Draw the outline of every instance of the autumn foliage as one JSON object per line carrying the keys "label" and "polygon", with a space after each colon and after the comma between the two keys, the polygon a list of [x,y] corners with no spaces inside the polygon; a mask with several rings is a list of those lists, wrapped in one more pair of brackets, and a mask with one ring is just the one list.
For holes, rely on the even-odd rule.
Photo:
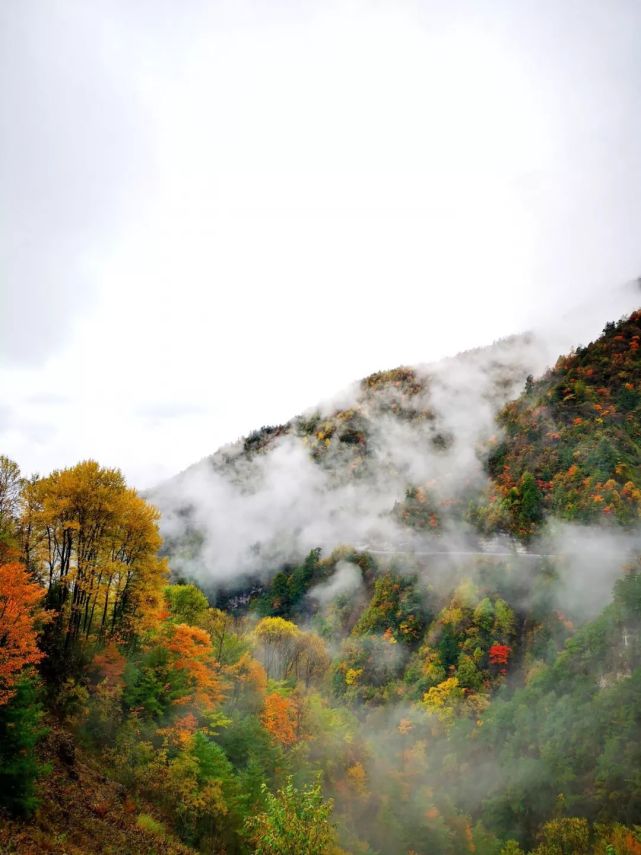
{"label": "autumn foliage", "polygon": [[503,430],[503,440],[491,442],[488,451],[488,468],[493,481],[487,503],[479,509],[477,521],[487,531],[503,530],[526,540],[536,533],[548,513],[567,520],[625,525],[637,523],[641,514],[641,468],[638,452],[638,427],[641,416],[641,312],[637,311],[617,323],[608,324],[599,339],[558,359],[556,366],[535,382],[530,382],[521,397],[507,404],[499,414],[498,420]]}
{"label": "autumn foliage", "polygon": [[210,635],[204,629],[180,623],[170,628],[167,647],[172,656],[174,668],[179,672],[185,673],[188,677],[192,692],[180,699],[179,703],[197,702],[205,708],[210,709],[217,705],[223,697],[223,687],[220,679],[214,669],[213,649]]}
{"label": "autumn foliage", "polygon": [[17,563],[0,565],[0,704],[6,703],[14,693],[14,687],[22,670],[27,666],[37,664],[44,656],[37,646],[38,628],[46,619],[46,614],[42,608],[43,592],[42,588],[30,580],[24,565]]}
{"label": "autumn foliage", "polygon": [[509,659],[511,654],[511,649],[508,645],[502,644],[493,644],[489,650],[489,660],[491,665],[506,667],[509,663]]}
{"label": "autumn foliage", "polygon": [[20,526],[22,531],[25,560],[29,569],[45,588],[47,606],[57,611],[57,645],[64,650],[63,659],[70,648],[92,639],[130,638],[151,628],[157,620],[162,604],[161,593],[167,571],[165,564],[158,556],[161,540],[157,525],[159,513],[132,489],[128,488],[120,471],[101,467],[90,459],[68,469],[55,471],[47,477],[28,483],[23,492]]}
{"label": "autumn foliage", "polygon": [[265,728],[275,740],[286,746],[292,746],[297,740],[297,730],[298,708],[295,700],[274,692],[266,696],[261,720]]}
{"label": "autumn foliage", "polygon": [[[27,482],[13,463],[0,460],[0,600],[0,851],[53,851],[54,831],[64,851],[217,852],[233,855],[331,855],[379,852],[440,855],[641,855],[641,564],[633,565],[617,583],[613,602],[592,621],[571,601],[559,612],[557,555],[470,553],[451,574],[417,553],[344,545],[322,559],[320,547],[294,563],[266,568],[259,581],[235,580],[230,590],[199,586],[178,562],[170,585],[155,510],[126,485],[121,473],[89,461]],[[523,395],[500,412],[501,432],[488,444],[489,495],[476,485],[465,504],[480,530],[506,532],[527,541],[553,516],[584,523],[639,525],[641,499],[641,315],[635,315],[586,348],[579,348],[540,380],[528,379]],[[339,460],[351,477],[368,465],[368,420],[358,408],[300,419],[293,427],[317,463]],[[450,447],[433,414],[423,409],[430,389],[414,371],[403,369],[370,376],[358,392],[372,412],[420,421],[438,454]],[[390,512],[397,523],[428,532],[435,545],[454,507],[437,482],[411,486]],[[6,836],[3,819],[18,810],[44,820],[47,831],[31,849]],[[123,819],[147,834],[111,843],[78,845],[73,831],[123,826]],[[245,441],[244,452],[251,460],[291,428],[265,428]],[[358,587],[329,594],[343,562],[347,562]],[[79,810],[76,820],[58,819],[72,801]],[[47,764],[53,767],[49,785],[37,784]],[[25,563],[8,563],[18,553]]]}

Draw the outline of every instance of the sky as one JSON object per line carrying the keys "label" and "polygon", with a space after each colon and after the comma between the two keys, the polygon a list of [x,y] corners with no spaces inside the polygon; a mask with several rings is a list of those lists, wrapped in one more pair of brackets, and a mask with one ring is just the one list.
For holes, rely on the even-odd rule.
{"label": "sky", "polygon": [[0,451],[16,459],[25,473],[44,473],[88,457],[122,468],[132,485],[146,489],[257,426],[282,422],[370,372],[399,365],[426,362],[529,328],[553,329],[575,345],[597,335],[604,323],[632,307],[636,298],[620,289],[641,275],[641,5],[635,0],[484,0],[317,2],[166,0],[4,0],[0,5],[0,380]]}

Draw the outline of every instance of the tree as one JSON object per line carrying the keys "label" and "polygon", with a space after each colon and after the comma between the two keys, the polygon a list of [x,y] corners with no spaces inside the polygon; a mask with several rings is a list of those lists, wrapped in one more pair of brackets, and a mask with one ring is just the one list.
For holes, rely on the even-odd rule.
{"label": "tree", "polygon": [[262,724],[275,740],[285,746],[293,745],[297,740],[298,705],[294,699],[284,696],[277,692],[272,692],[265,697],[264,707],[261,717]]}
{"label": "tree", "polygon": [[169,750],[166,745],[154,751],[142,772],[140,781],[143,791],[162,807],[164,815],[169,815],[181,838],[201,852],[238,852],[237,834],[242,827],[242,819],[239,815],[239,800],[238,783],[232,767],[221,748],[201,731],[195,731]]}
{"label": "tree", "polygon": [[525,855],[525,854],[519,845],[517,841],[513,840],[508,840],[504,847],[501,850],[500,855]]}
{"label": "tree", "polygon": [[332,800],[323,800],[320,783],[297,790],[289,777],[285,786],[272,795],[263,784],[263,793],[266,803],[266,810],[246,822],[248,835],[254,846],[256,855],[327,855],[336,851],[335,834],[330,818],[333,806]]}
{"label": "tree", "polygon": [[19,500],[22,487],[22,479],[19,466],[16,462],[4,455],[0,455],[0,525],[4,526],[10,520],[15,520],[17,516],[19,504]]}
{"label": "tree", "polygon": [[520,487],[520,514],[521,518],[525,523],[531,525],[539,522],[543,519],[542,500],[542,496],[534,477],[530,472],[526,472],[521,476]]}
{"label": "tree", "polygon": [[141,711],[149,719],[159,719],[171,711],[187,705],[194,705],[197,711],[212,711],[224,697],[224,686],[214,659],[210,635],[205,630],[183,624],[173,624],[169,623],[153,646],[145,652],[138,666],[127,669],[124,697],[125,704],[128,708]]}
{"label": "tree", "polygon": [[319,570],[321,549],[317,548],[310,551],[301,565],[296,567],[286,567],[274,576],[268,589],[261,599],[259,607],[262,614],[289,618],[301,605],[303,600]]}
{"label": "tree", "polygon": [[220,667],[228,666],[241,660],[248,651],[250,647],[249,639],[242,637],[242,630],[239,622],[230,613],[217,608],[209,608],[203,625],[211,636],[215,657]]}
{"label": "tree", "polygon": [[48,771],[48,767],[39,764],[35,752],[36,745],[45,733],[45,729],[41,725],[42,709],[38,699],[36,684],[33,679],[23,674],[15,685],[13,694],[9,702],[0,707],[0,803],[12,813],[21,814],[29,814],[37,807],[35,787],[37,780]]}
{"label": "tree", "polygon": [[47,605],[57,612],[56,628],[49,634],[48,647],[57,649],[60,662],[68,660],[67,654],[72,646],[92,638],[103,641],[116,636],[124,640],[144,631],[154,619],[160,604],[161,591],[167,572],[165,564],[157,555],[161,540],[158,529],[159,512],[127,487],[119,470],[101,468],[95,461],[85,461],[71,468],[54,471],[48,478],[37,479],[25,486],[21,525],[25,556],[29,568],[43,584],[47,593]]}
{"label": "tree", "polygon": [[205,630],[184,624],[178,624],[170,629],[167,646],[173,658],[173,666],[177,671],[186,673],[191,687],[191,695],[181,699],[181,703],[185,703],[189,700],[206,709],[214,708],[223,698],[223,686],[216,672],[211,639]]}
{"label": "tree", "polygon": [[425,620],[424,608],[414,580],[410,577],[404,577],[388,571],[377,578],[374,584],[374,592],[368,607],[361,615],[354,629],[354,634],[362,635],[368,633],[384,632],[389,629],[396,641],[402,641],[410,644],[418,640],[424,628]]}
{"label": "tree", "polygon": [[486,632],[490,632],[493,626],[495,619],[495,612],[494,607],[491,601],[487,596],[479,602],[474,611],[473,616],[474,623],[482,630]]}
{"label": "tree", "polygon": [[320,680],[328,670],[331,661],[324,642],[320,636],[312,632],[301,632],[298,637],[292,663],[291,668],[297,680],[303,680],[307,688],[312,682]]}
{"label": "tree", "polygon": [[509,663],[509,659],[511,654],[511,647],[503,644],[493,644],[489,650],[489,661],[491,665],[498,666],[505,669]]}
{"label": "tree", "polygon": [[267,617],[258,622],[254,632],[258,645],[261,660],[269,677],[276,679],[283,679],[287,674],[297,655],[300,630],[295,624],[280,617]]}
{"label": "tree", "polygon": [[201,626],[205,624],[209,607],[208,599],[199,588],[192,584],[177,584],[165,586],[163,593],[171,614],[171,618],[178,623],[183,623],[195,626]]}
{"label": "tree", "polygon": [[8,560],[16,545],[15,542],[16,526],[18,515],[20,498],[23,482],[18,465],[6,456],[0,454],[0,560]]}
{"label": "tree", "polygon": [[125,683],[124,678],[127,661],[115,643],[111,642],[94,657],[91,670],[93,679],[87,707],[87,714],[83,724],[83,732],[87,734],[93,745],[102,748],[113,745],[123,718],[123,692]]}
{"label": "tree", "polygon": [[450,677],[437,686],[432,687],[424,694],[422,702],[426,709],[435,715],[448,726],[452,723],[465,695],[459,685],[459,681],[457,677]]}
{"label": "tree", "polygon": [[497,598],[494,604],[495,619],[493,627],[494,634],[500,637],[502,641],[506,641],[514,634],[515,616],[513,611],[503,599]]}
{"label": "tree", "polygon": [[13,695],[15,686],[25,666],[37,664],[44,655],[38,648],[37,641],[39,626],[46,621],[47,616],[42,608],[43,591],[40,586],[30,581],[25,567],[18,563],[0,565],[0,705],[7,702]]}
{"label": "tree", "polygon": [[541,843],[534,851],[533,855],[588,855],[589,849],[590,830],[587,820],[582,818],[563,818],[549,821],[543,827],[541,833]]}

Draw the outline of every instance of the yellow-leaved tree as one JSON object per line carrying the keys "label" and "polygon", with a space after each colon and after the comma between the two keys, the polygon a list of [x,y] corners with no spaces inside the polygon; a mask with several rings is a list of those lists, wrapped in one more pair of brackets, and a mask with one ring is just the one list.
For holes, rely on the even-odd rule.
{"label": "yellow-leaved tree", "polygon": [[46,589],[46,605],[57,613],[53,633],[57,648],[67,652],[70,646],[91,639],[103,642],[113,638],[125,641],[145,631],[160,609],[167,572],[165,562],[157,556],[161,541],[157,523],[160,513],[128,487],[120,471],[101,467],[90,459],[70,468],[55,471],[46,478],[32,479],[23,489],[20,528],[25,560],[29,569]]}

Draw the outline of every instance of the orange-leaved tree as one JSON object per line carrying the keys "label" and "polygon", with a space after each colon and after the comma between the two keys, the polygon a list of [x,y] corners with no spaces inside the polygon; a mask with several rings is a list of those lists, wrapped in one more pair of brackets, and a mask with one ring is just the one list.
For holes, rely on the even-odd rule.
{"label": "orange-leaved tree", "polygon": [[47,614],[42,607],[44,591],[41,586],[31,581],[24,565],[17,563],[0,565],[0,705],[6,702],[14,695],[14,688],[22,671],[26,666],[38,664],[43,655],[38,647],[37,640],[39,627],[47,620]]}
{"label": "orange-leaved tree", "polygon": [[187,675],[190,691],[177,701],[182,704],[195,703],[205,709],[213,709],[224,697],[224,685],[220,678],[214,657],[211,637],[206,630],[185,624],[170,626],[166,646],[172,656],[173,668]]}
{"label": "orange-leaved tree", "polygon": [[286,746],[293,745],[298,739],[299,706],[294,698],[284,696],[277,692],[272,692],[265,697],[264,707],[261,719],[262,723],[265,728],[275,740]]}

